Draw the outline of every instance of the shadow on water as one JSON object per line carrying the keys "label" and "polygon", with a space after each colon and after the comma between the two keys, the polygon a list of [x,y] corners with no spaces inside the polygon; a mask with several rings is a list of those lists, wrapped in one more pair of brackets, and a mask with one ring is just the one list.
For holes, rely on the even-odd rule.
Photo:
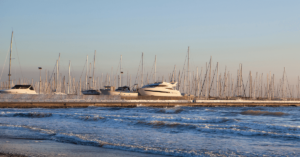
{"label": "shadow on water", "polygon": [[104,119],[104,117],[100,117],[99,115],[99,117],[87,116],[80,116],[79,119],[86,121],[97,121],[103,119]]}
{"label": "shadow on water", "polygon": [[35,112],[33,113],[16,113],[12,116],[15,117],[23,117],[34,118],[38,118],[51,117],[52,115],[52,113],[41,113]]}
{"label": "shadow on water", "polygon": [[181,128],[192,129],[196,129],[196,126],[188,124],[172,123],[168,123],[161,121],[157,121],[147,122],[143,121],[139,121],[135,124],[149,126],[155,128],[166,128],[164,127],[171,128]]}
{"label": "shadow on water", "polygon": [[247,115],[262,116],[260,115],[265,116],[281,116],[288,115],[287,113],[281,112],[276,112],[262,111],[258,110],[256,111],[252,110],[248,110],[246,111],[241,112],[239,113],[243,115]]}
{"label": "shadow on water", "polygon": [[183,111],[185,110],[178,108],[176,109],[161,109],[156,112],[156,113],[171,114],[177,114],[182,112]]}

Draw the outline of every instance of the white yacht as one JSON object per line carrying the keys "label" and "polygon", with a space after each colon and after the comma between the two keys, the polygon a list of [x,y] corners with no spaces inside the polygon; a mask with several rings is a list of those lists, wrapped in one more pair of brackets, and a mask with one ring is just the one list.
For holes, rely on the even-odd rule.
{"label": "white yacht", "polygon": [[16,85],[10,89],[2,90],[0,90],[0,93],[3,94],[37,94],[33,87],[30,85]]}
{"label": "white yacht", "polygon": [[[3,94],[37,94],[36,92],[31,85],[16,85],[10,89],[0,90],[0,93]],[[9,80],[8,84],[8,88],[12,87],[11,86],[11,60],[12,48],[13,32],[12,33],[11,37],[10,50],[10,58],[9,67],[9,71],[8,78],[9,76],[8,82]]]}
{"label": "white yacht", "polygon": [[164,82],[155,82],[155,83],[143,86],[142,88],[139,88],[139,94],[142,96],[178,96],[176,97],[182,96],[180,92],[181,91],[179,91],[175,89],[177,84],[177,82],[170,82],[172,83]]}
{"label": "white yacht", "polygon": [[98,90],[85,90],[81,92],[83,93],[81,94],[88,95],[100,95],[100,91]]}
{"label": "white yacht", "polygon": [[102,95],[113,95],[128,96],[138,96],[138,93],[136,92],[131,92],[129,87],[127,86],[119,87],[119,88],[115,90],[115,87],[111,86],[105,86],[104,85],[105,89],[100,89]]}

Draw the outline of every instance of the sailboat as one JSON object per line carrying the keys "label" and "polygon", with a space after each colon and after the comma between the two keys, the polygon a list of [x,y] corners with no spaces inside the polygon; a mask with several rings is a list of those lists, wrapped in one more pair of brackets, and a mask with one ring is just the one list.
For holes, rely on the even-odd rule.
{"label": "sailboat", "polygon": [[121,74],[119,82],[120,87],[118,87],[115,91],[115,87],[113,86],[104,86],[104,89],[100,89],[102,95],[115,95],[126,96],[130,96],[135,97],[139,95],[137,94],[139,93],[130,91],[130,87],[126,86],[122,86],[122,73],[123,75],[122,66],[122,56],[121,54],[120,63],[120,76]]}
{"label": "sailboat", "polygon": [[[10,89],[0,90],[0,93],[5,94],[37,94],[33,87],[30,85],[16,85]],[[10,54],[9,71],[9,75],[8,73],[9,81],[9,89],[11,85],[11,59],[12,47],[13,31],[12,31],[10,47]]]}
{"label": "sailboat", "polygon": [[[90,81],[87,82],[89,82],[88,85],[89,83],[89,88],[86,90],[80,91],[83,93],[81,94],[88,95],[100,95],[100,91],[99,90],[91,89],[90,88]],[[94,58],[93,73],[93,77],[92,88],[94,88],[94,78],[95,64],[96,51],[95,49]],[[91,77],[87,77],[88,73],[88,57],[87,59],[87,63],[86,67],[87,65],[86,79],[88,79]]]}
{"label": "sailboat", "polygon": [[59,79],[59,66],[60,56],[60,52],[59,54],[59,58],[56,62],[56,80],[54,77],[55,81],[54,79],[55,83],[55,88],[52,93],[52,94],[57,95],[67,95],[67,94],[60,91],[58,87]]}

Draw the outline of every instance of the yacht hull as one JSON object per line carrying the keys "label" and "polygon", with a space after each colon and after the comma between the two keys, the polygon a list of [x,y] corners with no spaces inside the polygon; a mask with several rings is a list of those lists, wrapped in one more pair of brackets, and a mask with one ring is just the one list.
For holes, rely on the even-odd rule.
{"label": "yacht hull", "polygon": [[133,96],[138,96],[138,93],[129,92],[119,91],[115,91],[101,90],[101,94],[104,95],[113,95],[111,96],[117,95],[124,96],[128,96],[132,97]]}
{"label": "yacht hull", "polygon": [[100,95],[100,92],[98,91],[92,91],[88,90],[86,91],[82,91],[82,94],[87,95]]}
{"label": "yacht hull", "polygon": [[7,89],[5,90],[0,90],[0,93],[3,94],[37,94],[34,90],[24,89]]}
{"label": "yacht hull", "polygon": [[176,90],[168,90],[156,88],[155,89],[153,88],[140,88],[139,91],[140,95],[143,96],[173,96],[175,97],[182,96],[180,92]]}

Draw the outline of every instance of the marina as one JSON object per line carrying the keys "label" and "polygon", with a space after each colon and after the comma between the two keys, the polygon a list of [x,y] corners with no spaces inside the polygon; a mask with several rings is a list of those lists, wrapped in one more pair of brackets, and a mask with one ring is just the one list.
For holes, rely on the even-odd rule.
{"label": "marina", "polygon": [[[258,102],[254,100],[283,101],[294,100],[300,100],[300,90],[299,86],[300,82],[299,75],[296,85],[290,84],[284,67],[283,76],[276,82],[274,74],[268,73],[266,77],[262,74],[255,73],[255,78],[250,71],[247,77],[243,77],[243,67],[240,63],[236,76],[225,68],[224,74],[219,73],[219,62],[213,68],[211,57],[205,69],[201,68],[200,74],[198,68],[190,70],[190,48],[188,48],[182,71],[177,73],[175,64],[173,71],[169,73],[168,78],[162,75],[159,83],[156,74],[156,68],[157,58],[155,57],[152,69],[145,77],[144,72],[144,53],[142,53],[140,63],[134,83],[128,75],[127,76],[126,84],[123,83],[122,54],[120,57],[120,61],[115,75],[111,74],[107,74],[105,79],[102,74],[101,78],[95,76],[95,72],[96,50],[94,54],[93,69],[92,63],[88,64],[88,55],[83,70],[85,69],[85,82],[75,77],[71,76],[71,61],[69,61],[68,74],[68,80],[64,75],[59,72],[61,56],[60,53],[54,68],[57,71],[50,74],[45,71],[46,76],[42,80],[41,73],[42,67],[38,67],[40,73],[40,77],[38,82],[24,78],[19,78],[18,81],[11,79],[11,60],[13,32],[12,31],[10,49],[10,56],[8,81],[1,82],[0,90],[0,94],[32,94],[53,95],[105,95],[127,97],[138,97],[143,98],[143,96],[164,97],[187,97],[194,102],[202,100],[253,100],[252,104]],[[25,87],[29,88],[26,91]],[[14,82],[17,82],[16,86]]]}
{"label": "marina", "polygon": [[0,2],[0,144],[0,157],[165,157],[169,156],[190,157],[300,157],[300,77],[299,64],[300,52],[299,1],[201,1],[197,0],[183,1],[128,1],[124,0],[108,1],[74,1],[70,0],[32,1],[4,1]]}

